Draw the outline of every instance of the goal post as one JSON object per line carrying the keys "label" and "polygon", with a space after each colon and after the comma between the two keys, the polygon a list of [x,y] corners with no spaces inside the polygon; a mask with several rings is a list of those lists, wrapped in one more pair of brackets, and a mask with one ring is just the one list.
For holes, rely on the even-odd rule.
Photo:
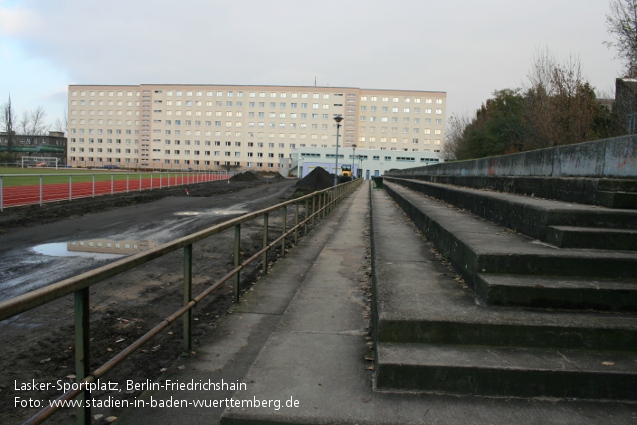
{"label": "goal post", "polygon": [[53,168],[57,169],[58,167],[59,158],[55,157],[45,157],[25,156],[21,156],[21,168],[36,167],[40,167]]}

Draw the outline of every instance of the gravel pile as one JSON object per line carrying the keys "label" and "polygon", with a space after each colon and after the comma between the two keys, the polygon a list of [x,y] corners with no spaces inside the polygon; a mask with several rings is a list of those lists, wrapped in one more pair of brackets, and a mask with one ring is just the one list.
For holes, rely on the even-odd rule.
{"label": "gravel pile", "polygon": [[246,171],[246,172],[238,174],[236,174],[230,178],[230,181],[235,182],[236,182],[243,181],[241,182],[249,181],[253,181],[260,180],[262,177],[255,172],[251,171]]}
{"label": "gravel pile", "polygon": [[317,167],[296,183],[297,191],[297,196],[307,193],[328,188],[334,186],[334,176],[321,167]]}

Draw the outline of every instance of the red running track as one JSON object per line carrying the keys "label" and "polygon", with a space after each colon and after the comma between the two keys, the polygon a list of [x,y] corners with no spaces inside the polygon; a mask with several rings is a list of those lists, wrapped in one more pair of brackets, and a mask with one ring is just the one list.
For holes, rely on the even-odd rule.
{"label": "red running track", "polygon": [[3,188],[0,206],[7,207],[29,205],[50,202],[119,193],[131,192],[187,185],[212,181],[228,179],[227,175],[215,174],[188,174],[169,177],[165,176],[139,179],[131,178],[127,181],[121,180],[94,182],[86,182],[54,184],[42,184],[42,199],[40,199],[40,185],[22,186],[12,186]]}

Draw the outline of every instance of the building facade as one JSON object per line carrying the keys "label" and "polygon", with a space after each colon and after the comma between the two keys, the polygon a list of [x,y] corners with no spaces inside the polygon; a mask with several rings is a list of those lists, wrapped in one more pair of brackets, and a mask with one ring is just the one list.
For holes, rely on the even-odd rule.
{"label": "building facade", "polygon": [[339,114],[342,118],[339,146],[348,148],[356,144],[361,148],[423,152],[438,152],[442,150],[446,109],[446,93],[437,91],[378,90],[355,88],[317,87],[211,85],[141,85],[131,86],[69,85],[68,164],[78,167],[97,167],[116,164],[122,168],[161,169],[195,169],[246,168],[260,170],[278,171],[280,160],[289,157],[294,150],[306,148],[329,148],[336,146],[336,124],[333,118]]}
{"label": "building facade", "polygon": [[20,161],[21,157],[56,157],[61,165],[66,163],[67,140],[63,132],[49,131],[47,135],[23,135],[9,134],[5,132],[0,132],[0,153],[7,153],[12,154],[13,159]]}
{"label": "building facade", "polygon": [[317,167],[322,167],[331,174],[342,175],[344,169],[351,171],[354,177],[368,179],[372,177],[382,176],[386,171],[400,169],[410,168],[436,164],[444,162],[441,154],[431,151],[416,151],[368,149],[353,147],[339,147],[338,158],[334,148],[313,148],[309,147],[296,150],[291,155],[288,166],[290,170],[289,174],[300,178],[304,177]]}

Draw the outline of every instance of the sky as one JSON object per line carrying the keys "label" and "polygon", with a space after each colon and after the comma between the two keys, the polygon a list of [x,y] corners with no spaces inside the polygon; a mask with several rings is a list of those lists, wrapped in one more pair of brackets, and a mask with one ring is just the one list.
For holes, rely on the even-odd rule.
{"label": "sky", "polygon": [[614,94],[614,81],[620,74],[622,65],[602,42],[611,40],[606,28],[607,0],[220,0],[0,0],[0,105],[10,97],[17,114],[43,106],[50,125],[66,111],[68,84],[215,84],[313,86],[319,86],[442,91],[447,92],[447,115],[472,115],[495,90],[520,87],[526,84],[533,60],[543,50],[548,50],[560,63],[572,56],[580,61],[583,76],[600,92]]}

